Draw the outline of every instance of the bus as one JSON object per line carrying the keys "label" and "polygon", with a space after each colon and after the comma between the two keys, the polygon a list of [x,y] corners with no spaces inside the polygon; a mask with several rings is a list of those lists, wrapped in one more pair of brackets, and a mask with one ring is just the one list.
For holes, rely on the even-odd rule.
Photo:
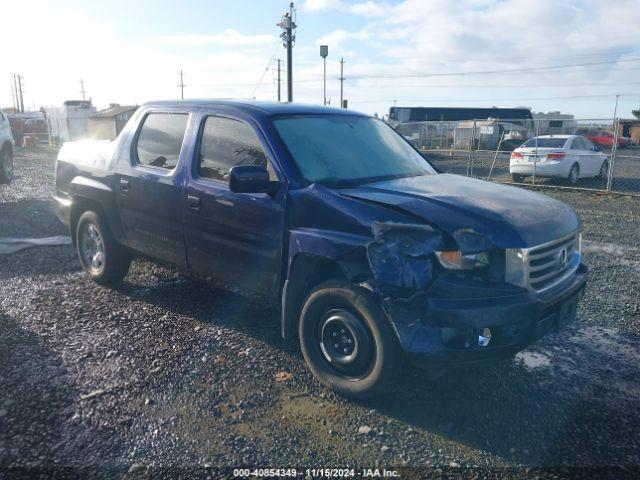
{"label": "bus", "polygon": [[391,107],[389,113],[389,121],[391,124],[415,122],[436,121],[452,121],[475,120],[496,119],[508,121],[527,127],[531,126],[532,114],[529,108],[500,108],[496,107],[486,108],[444,107]]}

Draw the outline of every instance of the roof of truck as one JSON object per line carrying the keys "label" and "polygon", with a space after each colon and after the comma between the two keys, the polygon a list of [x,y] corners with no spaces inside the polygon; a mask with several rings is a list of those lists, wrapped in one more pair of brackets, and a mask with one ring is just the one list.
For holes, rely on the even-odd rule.
{"label": "roof of truck", "polygon": [[240,109],[249,110],[260,111],[265,114],[273,115],[282,114],[325,114],[329,113],[347,115],[366,115],[352,110],[310,104],[294,103],[257,101],[249,100],[217,99],[190,99],[188,100],[175,100],[153,101],[145,103],[144,106],[160,106],[171,107],[182,106],[192,108],[201,108],[225,106],[235,107]]}

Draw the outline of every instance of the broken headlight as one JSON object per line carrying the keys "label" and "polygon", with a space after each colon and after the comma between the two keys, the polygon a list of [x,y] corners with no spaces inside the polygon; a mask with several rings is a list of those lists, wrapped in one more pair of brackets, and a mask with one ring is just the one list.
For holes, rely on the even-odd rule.
{"label": "broken headlight", "polygon": [[489,256],[488,252],[483,252],[472,254],[463,255],[458,249],[454,251],[436,251],[435,254],[439,262],[444,268],[452,270],[472,270],[482,268],[489,266]]}

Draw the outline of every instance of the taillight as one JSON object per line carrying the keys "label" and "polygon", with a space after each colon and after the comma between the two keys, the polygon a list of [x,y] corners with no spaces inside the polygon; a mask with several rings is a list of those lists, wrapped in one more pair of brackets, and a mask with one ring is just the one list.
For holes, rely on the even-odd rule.
{"label": "taillight", "polygon": [[547,159],[550,160],[558,160],[562,159],[567,155],[564,153],[551,153],[547,154]]}
{"label": "taillight", "polygon": [[511,158],[521,158],[523,157],[523,153],[521,152],[512,152],[511,154]]}

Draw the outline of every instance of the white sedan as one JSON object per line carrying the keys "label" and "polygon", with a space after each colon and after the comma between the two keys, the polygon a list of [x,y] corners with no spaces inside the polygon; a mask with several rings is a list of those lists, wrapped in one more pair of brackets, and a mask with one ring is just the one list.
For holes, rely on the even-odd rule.
{"label": "white sedan", "polygon": [[510,160],[510,173],[514,182],[522,182],[526,176],[533,175],[544,177],[553,177],[566,179],[573,186],[580,178],[597,177],[606,180],[609,166],[607,156],[587,138],[579,135],[544,135],[529,139],[523,145],[512,152]]}

